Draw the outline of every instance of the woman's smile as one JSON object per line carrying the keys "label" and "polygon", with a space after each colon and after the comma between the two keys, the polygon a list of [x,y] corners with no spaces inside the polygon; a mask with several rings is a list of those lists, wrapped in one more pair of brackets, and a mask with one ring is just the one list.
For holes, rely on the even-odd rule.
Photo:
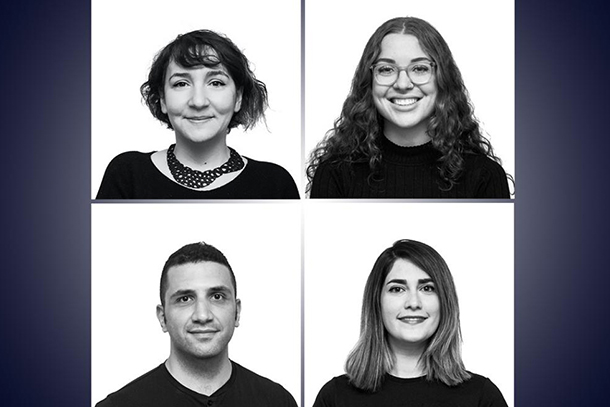
{"label": "woman's smile", "polygon": [[206,142],[219,137],[226,137],[232,117],[241,108],[241,92],[237,90],[235,83],[224,67],[220,65],[209,68],[205,66],[183,67],[172,60],[166,71],[166,80],[164,88],[164,95],[161,101],[162,111],[167,115],[176,135],[176,142],[179,147],[185,141],[196,143]]}

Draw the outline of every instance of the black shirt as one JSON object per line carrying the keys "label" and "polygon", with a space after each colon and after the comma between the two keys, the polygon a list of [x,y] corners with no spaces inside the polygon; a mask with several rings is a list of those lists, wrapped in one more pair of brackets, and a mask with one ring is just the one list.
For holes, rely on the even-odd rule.
{"label": "black shirt", "polygon": [[261,407],[298,407],[291,394],[280,385],[249,370],[232,361],[232,372],[230,378],[220,389],[208,396],[192,391],[181,384],[171,375],[163,364],[143,375],[116,392],[110,394],[103,400],[96,404],[96,407],[186,407],[196,406]]}
{"label": "black shirt", "polygon": [[158,170],[151,160],[151,155],[155,152],[145,153],[132,151],[120,154],[111,161],[106,170],[99,190],[96,199],[298,199],[299,195],[295,182],[287,171],[279,165],[253,160],[249,158],[245,168],[236,178],[227,184],[215,189],[207,191],[198,191],[181,186],[168,178]]}

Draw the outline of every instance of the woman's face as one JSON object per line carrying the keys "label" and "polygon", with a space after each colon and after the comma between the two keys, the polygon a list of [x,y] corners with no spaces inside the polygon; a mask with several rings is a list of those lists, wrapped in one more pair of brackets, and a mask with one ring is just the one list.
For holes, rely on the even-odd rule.
{"label": "woman's face", "polygon": [[241,104],[241,93],[236,89],[236,85],[226,69],[221,64],[211,68],[200,66],[185,68],[175,62],[171,61],[167,68],[164,87],[164,94],[161,100],[161,106],[163,113],[167,114],[176,134],[177,143],[181,139],[196,143],[208,141],[220,135],[225,137],[233,114],[239,111]]}
{"label": "woman's face", "polygon": [[440,301],[434,283],[428,274],[407,260],[397,259],[393,265],[384,282],[381,297],[381,308],[384,327],[388,333],[390,343],[393,348],[400,347],[423,347],[438,328],[440,319]]}
{"label": "woman's face", "polygon": [[[405,70],[401,70],[396,81],[390,85],[380,85],[373,77],[372,90],[374,103],[378,111],[384,119],[384,133],[400,132],[406,129],[422,130],[426,132],[428,120],[434,111],[437,89],[434,71],[431,78],[427,83],[420,85],[412,83]],[[423,51],[416,37],[409,34],[399,34],[393,33],[385,36],[382,40],[380,54],[375,63],[385,62],[405,67],[415,62],[422,61],[432,62],[431,58]]]}

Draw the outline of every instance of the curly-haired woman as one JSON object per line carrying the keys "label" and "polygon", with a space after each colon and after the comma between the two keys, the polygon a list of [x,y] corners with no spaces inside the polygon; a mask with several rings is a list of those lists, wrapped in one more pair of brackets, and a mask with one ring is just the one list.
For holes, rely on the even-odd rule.
{"label": "curly-haired woman", "polygon": [[504,171],[488,140],[484,136],[476,118],[460,73],[447,44],[437,30],[426,21],[412,17],[391,19],[380,26],[368,41],[355,73],[350,92],[333,127],[312,153],[307,167],[308,189],[312,198],[510,198],[508,180],[513,180]]}

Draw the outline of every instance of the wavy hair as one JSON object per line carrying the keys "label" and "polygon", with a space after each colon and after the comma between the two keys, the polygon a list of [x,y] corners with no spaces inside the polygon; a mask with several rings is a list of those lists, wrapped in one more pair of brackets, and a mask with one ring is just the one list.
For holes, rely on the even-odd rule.
{"label": "wavy hair", "polygon": [[376,261],[365,285],[361,317],[360,335],[356,345],[347,357],[345,368],[350,383],[361,390],[372,392],[379,390],[386,374],[390,372],[395,362],[395,358],[388,341],[388,335],[383,323],[381,304],[381,294],[385,280],[396,260],[403,259],[411,262],[429,275],[434,283],[440,300],[440,319],[438,328],[429,340],[425,350],[419,359],[427,380],[438,380],[450,386],[456,385],[470,378],[470,374],[466,371],[461,358],[461,336],[458,299],[454,283],[449,268],[439,253],[426,244],[412,240],[399,240],[389,248],[383,251]]}
{"label": "wavy hair", "polygon": [[148,80],[141,85],[140,91],[144,101],[155,118],[166,124],[168,129],[173,129],[168,117],[161,109],[161,99],[163,98],[166,70],[171,61],[187,68],[201,66],[210,68],[222,64],[228,71],[242,97],[241,109],[233,115],[228,126],[229,130],[240,125],[247,129],[254,127],[257,122],[265,119],[264,113],[268,105],[268,99],[266,85],[256,78],[246,57],[229,38],[209,30],[197,30],[179,36],[164,48],[155,56],[148,76]]}
{"label": "wavy hair", "polygon": [[381,51],[381,43],[385,36],[393,33],[413,35],[417,38],[421,47],[436,65],[435,72],[436,85],[438,89],[433,113],[429,119],[427,132],[431,139],[432,144],[441,154],[438,168],[441,179],[446,182],[448,191],[457,182],[464,168],[464,154],[483,154],[501,164],[500,159],[494,155],[491,144],[482,134],[460,72],[454,60],[448,45],[438,31],[426,21],[413,17],[399,17],[387,21],[379,27],[367,42],[353,78],[350,91],[343,105],[340,116],[334,123],[334,127],[326,133],[324,138],[311,153],[306,171],[308,180],[307,191],[311,190],[311,184],[316,170],[321,163],[327,161],[332,164],[345,163],[368,163],[371,173],[369,182],[378,170],[383,158],[379,146],[378,139],[383,136],[383,119],[374,105],[372,94],[373,75],[370,68],[377,60]]}

